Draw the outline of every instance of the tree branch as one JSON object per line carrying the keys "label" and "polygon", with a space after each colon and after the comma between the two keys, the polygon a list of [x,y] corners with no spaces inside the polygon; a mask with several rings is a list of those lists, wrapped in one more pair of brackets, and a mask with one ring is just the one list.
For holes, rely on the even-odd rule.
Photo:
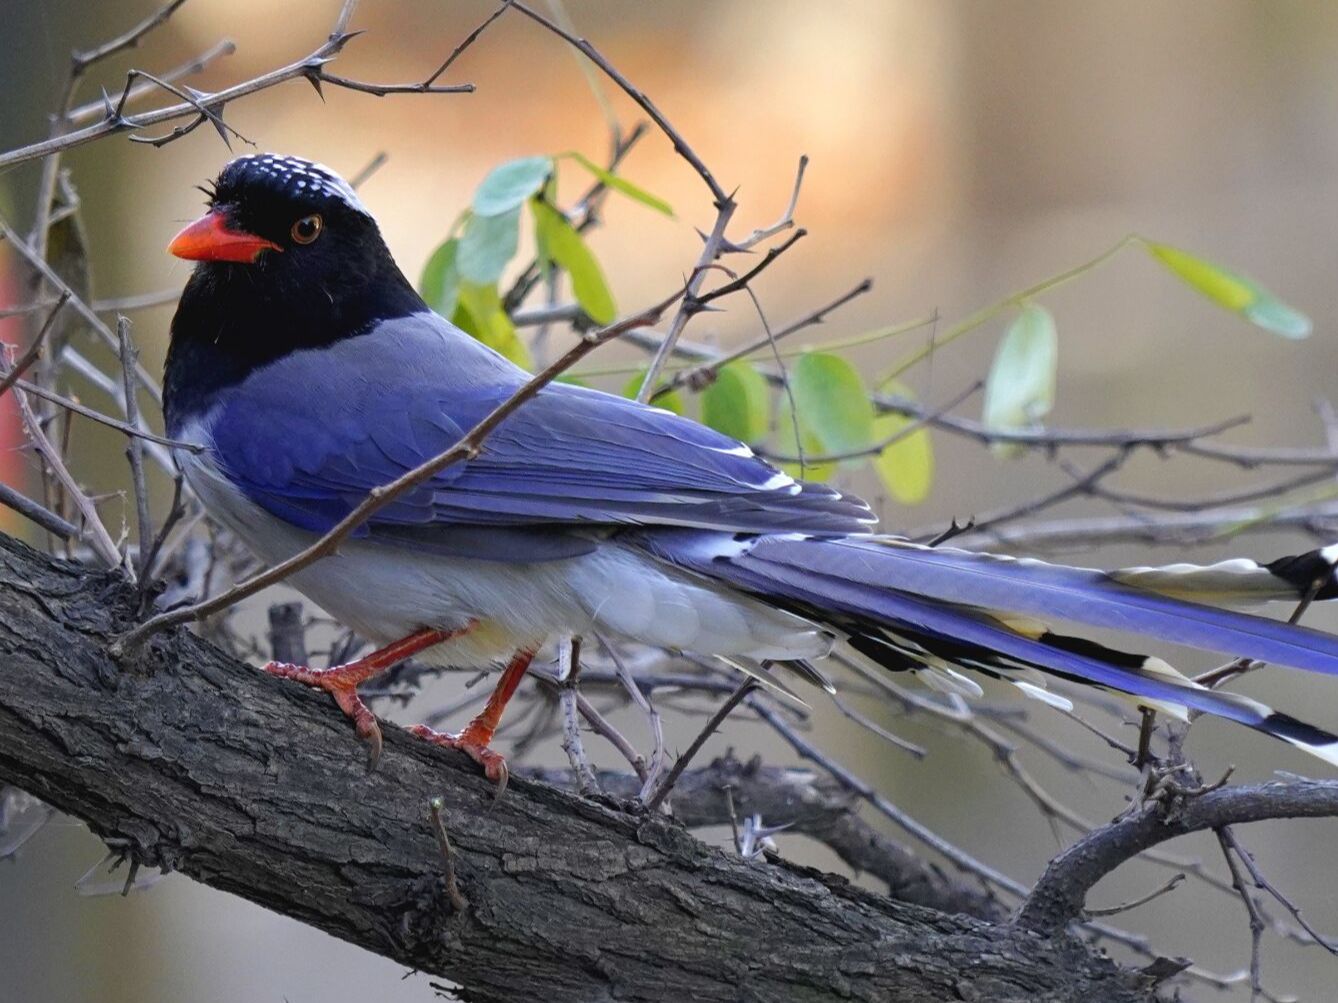
{"label": "tree branch", "polygon": [[[704,1000],[973,999],[1151,1003],[1147,982],[1062,935],[1053,938],[898,903],[808,869],[740,858],[705,846],[671,823],[518,779],[499,803],[468,760],[389,728],[381,771],[365,775],[352,733],[328,699],[254,671],[185,631],[160,636],[119,665],[108,654],[111,639],[128,624],[136,597],[124,578],[56,561],[0,536],[0,782],[12,783],[79,819],[136,863],[178,870],[429,974],[455,981],[466,1001]],[[454,875],[468,908],[453,907],[436,821],[450,834]]]}
{"label": "tree branch", "polygon": [[1092,832],[1052,860],[1017,915],[1018,924],[1044,933],[1060,929],[1080,916],[1087,892],[1105,875],[1143,851],[1169,839],[1200,831],[1271,819],[1338,816],[1338,781],[1299,780],[1220,788],[1179,798],[1169,810],[1160,802],[1150,803],[1139,811]]}

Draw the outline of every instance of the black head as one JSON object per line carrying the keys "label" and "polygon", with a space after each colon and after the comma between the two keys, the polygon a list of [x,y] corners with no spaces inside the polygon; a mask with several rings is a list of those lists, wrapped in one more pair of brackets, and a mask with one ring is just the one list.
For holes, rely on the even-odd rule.
{"label": "black head", "polygon": [[184,291],[174,320],[164,388],[165,408],[170,426],[209,404],[216,392],[243,379],[252,370],[296,350],[315,348],[367,333],[379,321],[427,309],[393,261],[374,220],[348,183],[325,167],[299,158],[261,153],[237,158],[227,165],[207,193],[209,212],[179,233],[168,248],[171,253],[198,263]]}

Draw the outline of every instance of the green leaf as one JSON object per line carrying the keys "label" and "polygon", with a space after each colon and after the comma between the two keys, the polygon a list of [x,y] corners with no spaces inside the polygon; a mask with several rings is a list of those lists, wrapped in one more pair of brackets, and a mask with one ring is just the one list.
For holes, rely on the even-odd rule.
{"label": "green leaf", "polygon": [[1251,280],[1170,245],[1144,241],[1144,246],[1161,263],[1184,282],[1215,303],[1267,331],[1289,339],[1301,339],[1310,336],[1313,325],[1308,317],[1279,300],[1271,293]]}
{"label": "green leaf", "polygon": [[[921,425],[913,431],[882,449],[873,461],[874,468],[893,499],[904,505],[917,505],[927,498],[933,482],[935,463],[929,429]],[[875,418],[873,433],[875,443],[887,440],[915,424],[915,419],[900,414],[886,413]],[[888,392],[914,400],[914,393],[894,380],[887,388]]]}
{"label": "green leaf", "polygon": [[[1009,327],[1000,342],[986,382],[983,421],[987,428],[998,430],[1014,430],[1036,427],[1052,408],[1055,396],[1058,361],[1058,339],[1053,317],[1042,306],[1028,303]],[[1024,451],[1019,444],[997,444],[995,450],[998,454],[1013,457]]]}
{"label": "green leaf", "polygon": [[574,160],[592,174],[604,185],[654,210],[672,218],[674,214],[670,204],[619,176],[612,173],[601,167],[577,151],[568,151],[560,156]]}
{"label": "green leaf", "polygon": [[432,254],[425,265],[419,283],[419,291],[427,305],[441,315],[448,318],[454,314],[460,277],[456,265],[459,240],[452,238],[442,243]]}
{"label": "green leaf", "polygon": [[862,449],[871,443],[874,411],[861,377],[851,364],[839,356],[830,353],[808,352],[799,358],[792,369],[790,381],[799,419],[804,429],[808,430],[820,445],[822,453],[840,453]]}
{"label": "green leaf", "polygon": [[506,265],[515,254],[518,246],[520,208],[518,207],[498,215],[486,216],[471,215],[466,222],[456,256],[456,266],[462,278],[471,283],[484,286],[494,285],[499,279]]}
{"label": "green leaf", "polygon": [[531,362],[527,348],[518,336],[515,327],[503,308],[500,296],[495,286],[464,282],[459,285],[457,306],[452,321],[478,340],[524,368],[530,368]]}
{"label": "green leaf", "polygon": [[579,305],[595,322],[602,325],[612,322],[616,315],[616,307],[601,268],[579,232],[552,206],[540,200],[533,200],[531,204],[535,219],[537,238],[547,256],[570,276],[573,293]]}
{"label": "green leaf", "polygon": [[701,419],[703,423],[725,435],[746,443],[757,442],[766,436],[769,427],[771,404],[770,389],[765,379],[752,364],[742,361],[734,361],[718,369],[715,380],[701,392]]}
{"label": "green leaf", "polygon": [[502,215],[518,208],[541,188],[554,170],[553,158],[545,156],[535,156],[508,161],[496,167],[488,174],[475,192],[471,207],[476,216],[487,217]]}
{"label": "green leaf", "polygon": [[[686,402],[680,393],[676,389],[666,392],[653,395],[649,402],[653,406],[666,410],[678,415],[684,415],[686,408]],[[633,375],[622,388],[621,395],[626,398],[635,400],[648,372],[648,368],[644,368]]]}
{"label": "green leaf", "polygon": [[782,462],[778,466],[793,477],[814,482],[822,482],[831,478],[837,470],[837,463],[826,463],[814,464],[807,461],[807,457],[818,457],[827,452],[822,443],[813,432],[802,420],[796,422],[792,408],[789,394],[781,392],[777,416],[776,439],[777,452],[787,455],[805,457],[805,462]]}

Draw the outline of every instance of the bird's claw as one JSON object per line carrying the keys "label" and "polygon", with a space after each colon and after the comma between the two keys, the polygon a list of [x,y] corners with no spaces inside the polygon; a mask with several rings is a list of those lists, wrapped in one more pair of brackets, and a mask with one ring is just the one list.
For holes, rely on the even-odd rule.
{"label": "bird's claw", "polygon": [[487,779],[495,785],[494,799],[500,798],[506,789],[509,779],[509,769],[504,757],[489,747],[486,737],[472,733],[469,727],[457,735],[437,731],[426,725],[421,724],[410,727],[409,732],[439,746],[460,751],[467,755],[482,768]]}
{"label": "bird's claw", "polygon": [[352,720],[357,736],[368,746],[368,772],[374,771],[379,763],[383,747],[383,738],[379,724],[374,714],[357,693],[356,687],[362,676],[361,667],[354,664],[351,672],[343,672],[345,665],[324,670],[279,662],[271,662],[262,667],[264,672],[280,678],[293,680],[328,692],[348,718]]}

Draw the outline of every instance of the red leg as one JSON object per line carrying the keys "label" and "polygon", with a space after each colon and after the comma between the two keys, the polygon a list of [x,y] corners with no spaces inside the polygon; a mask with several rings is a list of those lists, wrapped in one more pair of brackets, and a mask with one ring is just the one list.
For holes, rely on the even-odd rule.
{"label": "red leg", "polygon": [[419,652],[447,640],[467,633],[476,625],[474,620],[462,627],[448,631],[426,628],[351,662],[326,669],[321,669],[276,662],[267,663],[262,670],[280,678],[290,679],[328,691],[346,715],[354,722],[357,735],[369,745],[369,769],[375,769],[382,750],[382,736],[375,716],[357,694],[356,687]]}
{"label": "red leg", "polygon": [[505,759],[488,746],[499,724],[506,705],[514,694],[534,658],[534,650],[522,649],[512,657],[482,711],[457,735],[440,733],[425,725],[415,725],[409,731],[436,744],[464,752],[483,768],[486,776],[497,786],[496,794],[500,797],[508,782],[509,772]]}

